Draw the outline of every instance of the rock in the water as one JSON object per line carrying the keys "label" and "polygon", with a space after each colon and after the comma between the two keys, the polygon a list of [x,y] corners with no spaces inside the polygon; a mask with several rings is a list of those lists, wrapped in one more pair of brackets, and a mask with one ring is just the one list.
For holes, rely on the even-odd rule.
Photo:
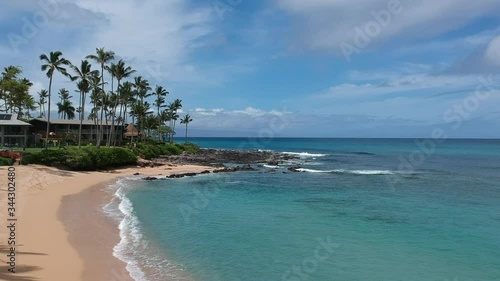
{"label": "rock in the water", "polygon": [[155,177],[146,177],[142,179],[148,181],[154,181],[159,179]]}
{"label": "rock in the water", "polygon": [[298,166],[294,166],[296,167],[289,167],[288,170],[292,172],[302,172],[298,170],[302,168]]}

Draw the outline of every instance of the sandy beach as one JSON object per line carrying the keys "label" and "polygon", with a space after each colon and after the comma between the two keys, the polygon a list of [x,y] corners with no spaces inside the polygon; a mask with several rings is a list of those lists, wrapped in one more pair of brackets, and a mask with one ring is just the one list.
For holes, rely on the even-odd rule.
{"label": "sandy beach", "polygon": [[103,186],[117,181],[117,179],[138,173],[149,176],[188,172],[198,172],[213,168],[190,165],[167,166],[151,168],[132,167],[100,172],[78,172],[64,171],[49,167],[34,165],[28,166],[16,166],[15,176],[16,188],[16,216],[15,229],[16,257],[15,274],[9,272],[8,257],[10,247],[7,243],[9,234],[6,230],[8,213],[7,190],[8,167],[0,167],[0,181],[1,185],[0,206],[0,280],[25,281],[43,280],[60,281],[72,280],[113,281],[132,281],[125,268],[125,263],[112,256],[112,249],[120,241],[116,222],[113,222],[100,211],[101,207],[111,199],[111,195],[101,191]]}

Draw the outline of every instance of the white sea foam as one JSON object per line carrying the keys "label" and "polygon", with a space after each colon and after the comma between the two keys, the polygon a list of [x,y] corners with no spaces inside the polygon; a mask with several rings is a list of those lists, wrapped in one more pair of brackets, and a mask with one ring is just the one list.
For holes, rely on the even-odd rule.
{"label": "white sea foam", "polygon": [[[119,229],[120,241],[113,249],[113,256],[121,260],[126,263],[126,268],[130,276],[137,281],[170,280],[178,281],[183,280],[191,280],[182,273],[184,269],[180,266],[164,258],[152,248],[147,239],[143,236],[140,222],[134,213],[133,204],[126,195],[132,187],[130,185],[131,181],[143,178],[137,175],[133,177],[125,178],[120,180],[116,183],[107,187],[106,191],[110,192],[114,191],[114,197],[111,202],[101,208],[112,219],[119,222]],[[141,268],[154,269],[156,275],[149,279]]]}
{"label": "white sea foam", "polygon": [[394,174],[394,172],[387,170],[339,170],[339,173],[347,173],[363,175],[390,175]]}
{"label": "white sea foam", "polygon": [[332,173],[347,174],[368,175],[390,175],[394,174],[394,172],[387,170],[347,170],[343,169],[329,170],[320,170],[310,169],[301,168],[296,170],[300,172],[319,173]]}
{"label": "white sea foam", "polygon": [[144,241],[141,234],[137,217],[133,214],[133,206],[130,200],[125,195],[126,190],[125,179],[117,182],[114,186],[110,186],[110,188],[117,188],[115,196],[111,202],[102,208],[111,218],[120,221],[119,226],[120,241],[113,249],[113,255],[119,259],[126,263],[126,268],[132,278],[137,281],[147,281],[147,278],[132,254],[136,251],[138,246]]}
{"label": "white sea foam", "polygon": [[283,152],[283,154],[285,154],[297,156],[302,158],[317,157],[324,157],[328,155],[329,154],[316,154],[305,152]]}
{"label": "white sea foam", "polygon": [[265,164],[262,166],[266,168],[277,169],[281,167],[279,166],[273,165],[269,165]]}

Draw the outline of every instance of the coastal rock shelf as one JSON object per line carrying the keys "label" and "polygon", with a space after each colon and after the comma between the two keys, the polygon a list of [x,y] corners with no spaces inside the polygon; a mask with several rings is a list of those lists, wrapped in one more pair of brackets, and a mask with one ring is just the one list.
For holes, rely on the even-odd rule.
{"label": "coastal rock shelf", "polygon": [[172,174],[165,177],[158,177],[150,176],[142,178],[143,180],[150,181],[158,180],[163,179],[172,179],[188,177],[192,177],[197,175],[213,173],[225,173],[229,172],[248,171],[253,171],[256,169],[248,165],[243,165],[245,166],[226,167],[219,169],[213,170],[212,172],[208,170],[203,171],[198,173],[190,172],[192,173],[186,173]]}
{"label": "coastal rock shelf", "polygon": [[196,153],[190,153],[184,152],[183,154],[174,156],[161,156],[153,162],[158,163],[190,164],[207,165],[219,167],[224,167],[223,163],[245,164],[266,163],[270,165],[277,165],[282,163],[285,161],[293,159],[298,159],[298,157],[290,155],[268,151],[258,151],[230,150],[208,149],[201,149]]}
{"label": "coastal rock shelf", "polygon": [[[212,172],[207,170],[199,173],[190,173],[172,174],[168,176],[154,177],[144,177],[143,180],[149,181],[182,178],[195,176],[200,174],[217,173],[227,173],[243,171],[254,171],[258,169],[250,164],[264,164],[276,166],[290,160],[299,159],[297,156],[269,151],[255,151],[233,150],[205,149],[201,149],[196,153],[192,153],[184,152],[183,154],[174,156],[162,156],[151,161],[142,160],[139,166],[159,166],[166,165],[166,166],[191,164],[192,165],[199,165],[217,167]],[[277,170],[269,170],[274,173]],[[256,167],[263,167],[262,165]]]}

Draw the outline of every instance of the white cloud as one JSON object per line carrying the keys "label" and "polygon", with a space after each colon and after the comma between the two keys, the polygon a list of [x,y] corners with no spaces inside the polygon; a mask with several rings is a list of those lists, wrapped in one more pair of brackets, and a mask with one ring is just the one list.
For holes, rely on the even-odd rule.
{"label": "white cloud", "polygon": [[486,48],[485,55],[485,59],[486,59],[494,64],[495,64],[500,67],[500,35],[499,35],[490,42]]}
{"label": "white cloud", "polygon": [[389,23],[374,39],[370,47],[383,45],[386,41],[396,39],[400,41],[400,46],[421,39],[428,39],[460,28],[482,17],[489,16],[494,16],[500,12],[500,7],[497,0],[481,0],[464,3],[460,1],[450,0],[435,1],[435,0],[404,1],[390,0],[362,0],[358,1],[338,0],[314,0],[310,1],[292,0],[275,0],[279,7],[297,18],[298,26],[302,36],[298,38],[296,44],[303,44],[303,47],[316,50],[325,50],[340,53],[340,43],[345,42],[352,44],[356,34],[355,27],[364,28],[367,23],[376,19],[371,12],[378,12],[382,10],[387,10],[388,4],[395,1],[400,3],[403,10],[400,14],[393,14]]}
{"label": "white cloud", "polygon": [[[472,132],[478,137],[493,135],[490,133],[479,130],[477,125],[487,122],[498,125],[498,112],[489,112],[493,107],[490,103],[498,102],[498,97],[493,97],[486,103],[482,103],[479,110],[473,113],[469,119],[464,120],[464,125],[458,130],[448,130],[450,125],[443,122],[442,113],[453,107],[454,102],[463,102],[462,98],[445,103],[430,103],[424,100],[417,101],[407,98],[396,98],[383,102],[369,102],[357,104],[354,108],[341,107],[335,109],[334,113],[326,114],[281,112],[281,115],[277,115],[272,112],[254,108],[250,110],[245,109],[224,111],[225,110],[200,108],[190,111],[194,121],[190,125],[191,135],[202,136],[224,135],[254,138],[251,144],[260,145],[259,138],[264,138],[263,143],[273,137],[288,136],[302,137],[306,131],[308,136],[331,137],[429,137],[433,129],[437,126],[446,129],[450,136],[466,136]],[[426,112],[412,111],[407,110],[415,107],[426,108]],[[257,117],[248,115],[249,110],[263,115]],[[216,115],[205,115],[204,112],[216,112]]]}
{"label": "white cloud", "polygon": [[[408,75],[400,75],[389,73],[384,76],[382,73],[376,74],[367,73],[366,75],[358,71],[354,76],[359,79],[363,77],[380,80],[378,84],[370,83],[361,84],[357,83],[349,83],[333,86],[326,90],[316,96],[317,98],[352,99],[360,98],[369,99],[391,94],[405,95],[414,91],[420,91],[420,97],[426,97],[437,91],[447,91],[459,89],[473,88],[480,83],[478,79],[482,76],[472,75],[439,75],[435,76],[423,73]],[[428,94],[422,94],[423,91]]]}

